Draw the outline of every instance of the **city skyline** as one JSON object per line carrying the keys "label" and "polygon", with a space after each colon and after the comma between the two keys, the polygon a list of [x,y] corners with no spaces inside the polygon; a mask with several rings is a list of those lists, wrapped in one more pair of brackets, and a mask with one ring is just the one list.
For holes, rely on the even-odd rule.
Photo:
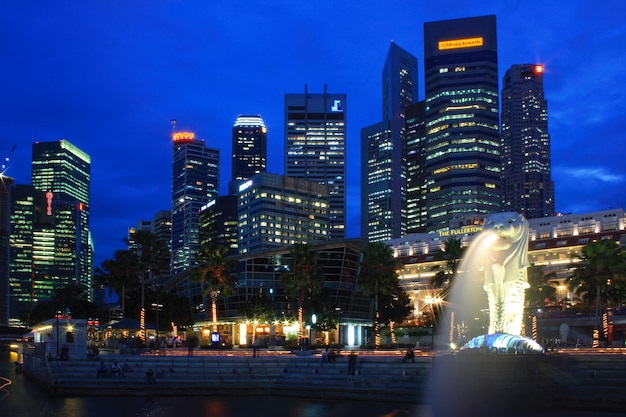
{"label": "city skyline", "polygon": [[359,130],[380,120],[380,70],[392,40],[418,59],[419,99],[424,97],[423,23],[427,22],[493,14],[497,20],[500,89],[504,72],[513,64],[544,64],[544,88],[548,106],[557,212],[579,213],[622,206],[626,172],[620,164],[624,91],[618,87],[625,57],[626,33],[617,13],[619,2],[604,3],[602,8],[587,1],[571,2],[566,6],[535,4],[530,9],[509,0],[481,6],[459,0],[441,7],[390,1],[383,10],[373,1],[339,4],[321,1],[304,8],[287,2],[232,2],[227,5],[184,4],[161,2],[156,5],[126,5],[122,8],[109,5],[42,4],[30,5],[2,4],[2,16],[11,16],[0,29],[5,38],[12,40],[6,52],[11,59],[1,70],[6,82],[0,126],[0,157],[5,158],[17,144],[6,173],[19,184],[30,184],[31,144],[66,139],[92,156],[91,228],[94,236],[96,265],[113,255],[114,250],[123,248],[127,229],[171,206],[171,119],[177,119],[179,130],[189,130],[222,152],[220,194],[226,194],[230,170],[230,138],[232,126],[239,114],[259,114],[267,124],[268,136],[268,172],[283,173],[284,94],[299,94],[307,83],[312,94],[321,94],[326,84],[331,92],[347,95],[348,177],[348,237],[359,236]]}

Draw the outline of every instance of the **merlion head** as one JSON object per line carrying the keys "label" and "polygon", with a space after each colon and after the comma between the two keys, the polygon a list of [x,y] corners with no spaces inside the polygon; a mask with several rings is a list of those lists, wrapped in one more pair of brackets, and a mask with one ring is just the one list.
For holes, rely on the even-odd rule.
{"label": "merlion head", "polygon": [[521,214],[513,212],[504,212],[491,215],[484,219],[483,227],[483,231],[490,231],[494,232],[497,238],[491,246],[491,250],[497,252],[503,252],[502,255],[506,254],[506,258],[510,261],[515,261],[521,266],[527,266],[528,260],[527,254],[528,252],[528,244],[529,228],[528,223]]}

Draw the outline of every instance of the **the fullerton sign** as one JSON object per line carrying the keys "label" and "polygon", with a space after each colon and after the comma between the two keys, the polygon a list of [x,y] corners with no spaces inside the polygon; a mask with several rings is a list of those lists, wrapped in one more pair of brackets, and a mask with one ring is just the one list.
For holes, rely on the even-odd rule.
{"label": "the fullerton sign", "polygon": [[439,233],[440,237],[444,237],[469,234],[473,233],[477,233],[481,231],[482,231],[482,226],[469,226],[458,229],[452,229],[448,231],[440,231]]}

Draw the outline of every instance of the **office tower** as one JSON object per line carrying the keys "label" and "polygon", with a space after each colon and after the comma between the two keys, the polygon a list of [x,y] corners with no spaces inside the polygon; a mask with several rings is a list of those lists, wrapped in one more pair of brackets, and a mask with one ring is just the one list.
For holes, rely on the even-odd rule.
{"label": "office tower", "polygon": [[200,241],[201,245],[211,243],[220,247],[224,247],[228,249],[228,255],[236,255],[238,252],[237,232],[238,226],[238,211],[237,196],[233,194],[221,196],[202,207],[199,214],[200,232]]}
{"label": "office tower", "polygon": [[500,211],[502,198],[500,173],[501,169],[498,105],[498,78],[496,24],[495,16],[485,16],[424,23],[426,144],[425,167],[428,191],[427,224],[428,231],[440,231],[480,222],[487,214]]}
{"label": "office tower", "polygon": [[218,196],[219,188],[219,150],[206,147],[204,140],[196,139],[194,133],[188,132],[174,132],[172,136],[173,142],[172,201],[171,268],[172,276],[184,271],[194,265],[195,256],[198,250],[199,238],[198,211],[207,203]]}
{"label": "office tower", "polygon": [[73,284],[82,286],[90,300],[92,296],[93,252],[89,224],[90,202],[90,156],[66,140],[50,142],[35,142],[32,147],[32,184],[35,191],[35,203],[38,211],[33,228],[33,254],[34,300],[50,299],[55,290]]}
{"label": "office tower", "polygon": [[329,94],[325,85],[323,94],[309,94],[306,84],[304,94],[285,94],[285,175],[328,185],[330,190],[330,239],[345,239],[346,204],[346,94]]}
{"label": "office tower", "polygon": [[258,173],[266,171],[267,149],[267,131],[263,120],[260,115],[239,115],[232,129],[232,181],[243,181]]}
{"label": "office tower", "polygon": [[329,193],[330,189],[328,185],[306,180],[269,173],[259,173],[240,185],[238,192],[238,238],[239,254],[250,253],[272,248],[290,246],[297,243],[319,243],[327,240],[330,229],[329,209],[330,205]]}
{"label": "office tower", "polygon": [[0,326],[8,326],[10,314],[9,295],[9,262],[10,248],[9,244],[11,201],[11,192],[13,185],[13,179],[3,175],[3,170],[0,168]]}
{"label": "office tower", "polygon": [[[10,236],[9,275],[9,318],[18,318],[23,311],[30,310],[41,295],[41,289],[51,285],[44,280],[42,274],[34,275],[35,268],[42,268],[42,260],[40,259],[36,267],[33,260],[34,230],[41,230],[41,221],[37,221],[37,218],[44,221],[50,216],[43,215],[47,212],[47,205],[44,192],[36,192],[32,185],[14,184],[11,190]],[[39,208],[36,201],[40,204]]]}
{"label": "office tower", "polygon": [[407,179],[406,146],[406,127],[405,118],[406,108],[417,96],[417,59],[413,56],[392,42],[382,72],[382,122],[361,129],[361,197],[362,201],[361,228],[361,236],[371,242],[384,241],[406,235],[407,207],[406,193]]}
{"label": "office tower", "polygon": [[409,105],[406,109],[406,126],[407,180],[407,234],[426,233],[427,211],[427,198],[426,177],[424,169],[425,155],[425,104],[423,100]]}
{"label": "office tower", "polygon": [[502,157],[502,179],[505,210],[517,212],[529,219],[553,216],[555,204],[554,197],[554,186],[551,176],[550,138],[548,131],[547,102],[544,97],[543,84],[543,69],[542,65],[525,64],[514,65],[505,73],[502,91],[501,137]]}

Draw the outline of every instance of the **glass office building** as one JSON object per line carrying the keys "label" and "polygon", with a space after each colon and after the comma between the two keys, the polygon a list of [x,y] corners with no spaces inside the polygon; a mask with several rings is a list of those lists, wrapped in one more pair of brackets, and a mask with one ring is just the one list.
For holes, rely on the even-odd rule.
{"label": "glass office building", "polygon": [[382,122],[361,129],[361,205],[362,209],[361,220],[361,236],[371,242],[384,241],[404,235],[407,229],[407,189],[406,130],[406,109],[417,97],[417,59],[392,41],[382,72]]}
{"label": "glass office building", "polygon": [[285,175],[328,185],[330,192],[330,238],[335,239],[345,238],[346,205],[346,95],[329,93],[325,85],[323,94],[310,94],[306,85],[304,94],[285,94]]}
{"label": "glass office building", "polygon": [[[51,299],[55,290],[73,284],[82,286],[90,300],[92,296],[93,250],[89,224],[90,204],[90,173],[91,157],[66,139],[52,142],[35,142],[32,147],[32,177],[33,195],[29,196],[19,193],[17,197],[22,201],[33,198],[35,215],[32,230],[32,300]],[[14,212],[15,221],[20,213]]]}
{"label": "glass office building", "polygon": [[171,254],[171,271],[173,276],[186,270],[194,264],[199,242],[199,225],[198,214],[201,208],[209,202],[217,198],[219,190],[219,163],[220,153],[218,149],[208,148],[203,140],[195,138],[195,134],[190,132],[174,132],[172,136],[173,142],[172,187]]}
{"label": "glass office building", "polygon": [[496,27],[496,17],[485,16],[424,23],[425,80],[425,126],[426,134],[425,167],[427,186],[427,231],[438,231],[478,222],[487,214],[500,211],[502,204],[500,136],[499,132],[498,73]]}
{"label": "glass office building", "polygon": [[548,131],[547,101],[544,96],[543,81],[543,66],[534,64],[517,64],[510,67],[505,74],[503,82],[502,95],[501,136],[502,158],[502,178],[505,210],[517,212],[529,219],[553,216],[555,208],[554,189],[551,173],[550,137]]}

